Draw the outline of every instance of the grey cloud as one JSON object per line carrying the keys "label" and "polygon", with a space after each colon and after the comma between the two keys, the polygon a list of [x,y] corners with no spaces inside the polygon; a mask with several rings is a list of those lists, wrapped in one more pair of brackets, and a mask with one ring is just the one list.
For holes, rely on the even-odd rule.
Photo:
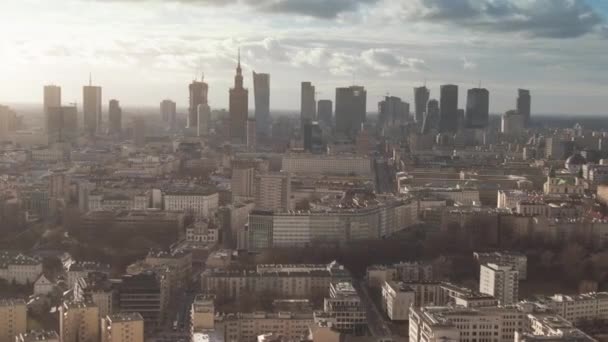
{"label": "grey cloud", "polygon": [[446,23],[483,31],[496,32],[518,32],[530,37],[555,38],[574,38],[600,30],[604,21],[603,17],[583,0],[531,0],[527,1],[507,0],[417,0],[404,6],[405,12],[408,19],[435,23]]}

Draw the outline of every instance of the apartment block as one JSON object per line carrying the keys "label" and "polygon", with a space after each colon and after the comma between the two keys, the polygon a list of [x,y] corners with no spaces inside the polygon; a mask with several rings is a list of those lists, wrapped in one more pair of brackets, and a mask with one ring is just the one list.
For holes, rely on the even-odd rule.
{"label": "apartment block", "polygon": [[409,309],[415,302],[415,293],[413,289],[402,282],[386,281],[382,287],[382,307],[385,312],[392,321],[404,321],[409,319]]}
{"label": "apartment block", "polygon": [[493,296],[497,299],[501,305],[509,305],[514,304],[518,301],[519,289],[519,282],[518,271],[513,269],[513,267],[509,265],[502,265],[490,263],[490,264],[481,265],[480,270],[480,275],[479,292]]}
{"label": "apartment block", "polygon": [[15,341],[15,338],[21,334],[26,332],[27,326],[27,310],[25,301],[20,299],[0,299],[0,342],[11,342]]}
{"label": "apartment block", "polygon": [[83,302],[69,301],[62,304],[59,311],[60,338],[62,342],[99,342],[100,321],[99,311],[96,305],[89,302]]}
{"label": "apartment block", "polygon": [[138,313],[120,313],[118,314],[109,315],[101,319],[101,342],[144,342],[144,321],[142,316]]}

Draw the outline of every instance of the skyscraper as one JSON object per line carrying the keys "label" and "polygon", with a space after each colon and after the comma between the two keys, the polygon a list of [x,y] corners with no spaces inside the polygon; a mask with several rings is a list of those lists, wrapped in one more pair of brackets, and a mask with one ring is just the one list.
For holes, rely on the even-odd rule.
{"label": "skyscraper", "polygon": [[255,110],[256,132],[259,137],[268,136],[269,132],[270,120],[270,75],[263,73],[256,73],[254,70],[253,74],[254,90]]}
{"label": "skyscraper", "polygon": [[432,99],[427,102],[427,107],[423,122],[421,134],[428,134],[435,130],[436,132],[439,128],[440,114],[439,103],[436,99]]}
{"label": "skyscraper", "polygon": [[409,103],[402,101],[401,98],[392,96],[386,96],[384,100],[378,103],[379,115],[379,120],[378,124],[380,128],[386,128],[391,127],[398,126],[405,123],[408,119],[409,115]]}
{"label": "skyscraper", "polygon": [[234,87],[230,89],[229,94],[230,132],[231,139],[233,143],[242,144],[246,144],[247,136],[248,103],[248,90],[243,87],[243,78],[240,60],[240,52],[239,50],[238,58],[238,62],[236,71]]}
{"label": "skyscraper", "polygon": [[319,100],[318,103],[318,108],[317,112],[318,116],[318,121],[328,127],[332,127],[333,113],[333,104],[331,100]]}
{"label": "skyscraper", "polygon": [[367,94],[365,88],[361,86],[353,86],[349,87],[336,89],[336,103],[335,108],[336,130],[337,133],[354,139],[361,128],[361,126],[366,120],[366,96]]}
{"label": "skyscraper", "polygon": [[301,124],[303,128],[305,123],[311,122],[316,120],[316,111],[315,86],[310,82],[301,82]]}
{"label": "skyscraper", "polygon": [[113,99],[109,101],[108,119],[109,123],[109,133],[117,135],[121,134],[122,130],[122,110],[118,100]]}
{"label": "skyscraper", "polygon": [[141,117],[136,117],[133,121],[133,139],[136,146],[143,146],[145,145],[145,141],[146,129],[145,120]]}
{"label": "skyscraper", "polygon": [[442,85],[440,88],[440,117],[439,128],[441,132],[456,132],[458,127],[458,85]]}
{"label": "skyscraper", "polygon": [[254,151],[256,150],[257,140],[257,130],[256,119],[250,117],[247,121],[247,130],[246,143],[249,150]]}
{"label": "skyscraper", "polygon": [[198,126],[197,133],[199,137],[203,137],[208,135],[209,133],[211,121],[211,112],[210,108],[208,104],[200,104],[197,109],[198,115]]}
{"label": "skyscraper", "polygon": [[316,153],[322,153],[324,148],[322,131],[320,127],[318,122],[307,122],[304,126],[303,133],[304,145],[304,149],[309,152]]}
{"label": "skyscraper", "polygon": [[424,120],[424,114],[427,108],[427,104],[430,96],[430,90],[425,86],[420,87],[415,87],[414,90],[415,112],[415,122],[422,124]]}
{"label": "skyscraper", "polygon": [[467,101],[465,119],[467,128],[484,128],[488,126],[489,116],[489,90],[482,88],[474,88],[467,91]]}
{"label": "skyscraper", "polygon": [[49,144],[60,142],[71,142],[75,140],[78,134],[77,109],[75,105],[72,106],[49,107],[47,110],[48,125],[47,130]]}
{"label": "skyscraper", "polygon": [[525,89],[518,89],[517,108],[517,112],[524,117],[524,124],[526,128],[530,124],[531,116],[531,98],[530,91]]}
{"label": "skyscraper", "polygon": [[200,104],[208,105],[208,84],[204,82],[204,76],[202,76],[200,82],[195,79],[189,86],[189,99],[188,128],[194,130],[198,130],[198,108]]}
{"label": "skyscraper", "polygon": [[175,128],[176,114],[176,103],[171,100],[167,99],[162,101],[160,105],[160,109],[161,117],[162,121],[168,123],[170,128],[173,129]]}
{"label": "skyscraper", "polygon": [[93,135],[97,132],[101,125],[102,119],[102,88],[98,86],[93,86],[91,78],[89,80],[89,85],[83,87],[83,106],[84,126],[85,130],[89,135]]}
{"label": "skyscraper", "polygon": [[48,131],[49,124],[48,119],[49,121],[48,114],[48,109],[52,107],[61,107],[61,87],[53,85],[48,85],[44,87],[43,112],[45,116],[45,127]]}

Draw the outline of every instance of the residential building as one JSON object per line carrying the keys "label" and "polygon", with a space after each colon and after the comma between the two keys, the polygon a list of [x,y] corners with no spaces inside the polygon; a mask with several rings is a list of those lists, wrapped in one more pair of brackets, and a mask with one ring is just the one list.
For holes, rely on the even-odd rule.
{"label": "residential building", "polygon": [[497,251],[495,252],[474,252],[473,255],[480,265],[491,263],[494,263],[502,265],[509,265],[514,269],[518,271],[518,278],[521,280],[527,280],[527,255],[516,252],[510,251]]}
{"label": "residential building", "polygon": [[217,317],[215,324],[217,331],[223,331],[223,341],[254,341],[258,340],[258,336],[270,333],[283,336],[287,341],[294,341],[298,340],[308,332],[308,327],[314,323],[314,317],[312,312],[283,312],[275,313],[259,312],[257,313],[244,313],[228,314]]}
{"label": "residential building", "polygon": [[286,172],[297,174],[321,174],[371,176],[372,170],[370,157],[347,155],[324,155],[302,154],[287,154],[282,159],[282,170]]}
{"label": "residential building", "polygon": [[557,313],[556,314],[571,322],[577,323],[579,320],[608,319],[608,292],[600,292],[596,293],[590,293],[575,295],[556,294],[543,300],[542,303],[546,305]]}
{"label": "residential building", "polygon": [[99,342],[100,322],[99,312],[97,306],[89,302],[84,302],[66,301],[59,307],[59,320],[60,340],[63,342]]}
{"label": "residential building", "polygon": [[391,321],[404,321],[409,319],[409,308],[415,304],[415,293],[413,289],[402,282],[390,281],[386,281],[382,287],[382,306]]}
{"label": "residential building", "polygon": [[25,301],[20,299],[0,299],[0,342],[13,342],[21,334],[25,333],[27,328],[27,309]]}
{"label": "residential building", "polygon": [[142,316],[138,313],[119,313],[117,314],[108,315],[101,319],[101,342],[144,342],[144,321]]}
{"label": "residential building", "polygon": [[493,296],[498,299],[501,305],[509,305],[514,304],[518,301],[519,287],[519,278],[518,271],[510,265],[505,265],[492,263],[480,265],[480,275],[479,292]]}
{"label": "residential building", "polygon": [[377,288],[381,288],[386,281],[393,281],[416,282],[433,281],[433,275],[432,266],[430,263],[420,262],[401,262],[391,265],[374,265],[367,268],[366,275],[369,287]]}
{"label": "residential building", "polygon": [[42,273],[43,269],[41,260],[34,258],[18,252],[6,251],[0,251],[0,279],[3,279],[9,283],[14,282],[21,285],[32,284],[37,280]]}
{"label": "residential building", "polygon": [[291,191],[291,177],[289,173],[283,172],[278,173],[274,173],[260,174],[255,177],[255,200],[256,208],[260,210],[283,211],[287,211],[292,208]]}

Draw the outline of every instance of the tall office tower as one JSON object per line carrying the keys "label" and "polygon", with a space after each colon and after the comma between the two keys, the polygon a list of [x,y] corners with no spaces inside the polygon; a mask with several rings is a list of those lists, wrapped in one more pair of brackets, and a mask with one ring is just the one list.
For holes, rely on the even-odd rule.
{"label": "tall office tower", "polygon": [[365,88],[361,86],[352,86],[345,88],[337,88],[336,91],[335,117],[336,123],[336,132],[341,135],[354,139],[360,130],[362,125],[366,120],[366,100],[367,94]]}
{"label": "tall office tower", "polygon": [[120,135],[122,132],[122,110],[118,100],[112,99],[109,103],[108,117],[109,125],[109,133],[115,135]]}
{"label": "tall office tower", "polygon": [[467,101],[465,119],[466,121],[465,126],[468,128],[487,128],[489,121],[489,90],[482,88],[474,88],[467,91]]}
{"label": "tall office tower", "polygon": [[78,137],[77,106],[71,106],[49,107],[47,110],[47,116],[48,120],[47,127],[47,131],[49,144],[60,142],[72,142]]}
{"label": "tall office tower", "polygon": [[248,100],[248,90],[243,87],[243,78],[240,60],[240,50],[239,52],[234,87],[230,89],[229,94],[230,132],[231,139],[233,143],[241,144],[245,144],[247,139]]}
{"label": "tall office tower", "polygon": [[531,98],[530,91],[525,89],[518,89],[517,108],[517,112],[521,114],[524,118],[524,123],[526,128],[530,124],[531,116]]}
{"label": "tall office tower", "polygon": [[270,119],[270,75],[265,73],[256,73],[254,70],[253,75],[255,108],[256,132],[260,137],[266,137],[269,135]]}
{"label": "tall office tower", "polygon": [[515,304],[518,300],[519,279],[518,275],[518,271],[509,265],[501,265],[491,263],[487,264],[481,265],[480,270],[480,274],[479,293],[488,294],[494,296],[502,306],[507,305]]}
{"label": "tall office tower", "polygon": [[426,111],[430,95],[430,90],[425,86],[420,87],[415,87],[414,90],[415,112],[415,122],[422,124],[424,120],[424,115]]}
{"label": "tall office tower", "polygon": [[284,172],[264,174],[256,176],[255,197],[255,204],[257,209],[277,211],[286,211],[292,209],[291,196],[291,178],[289,173]]}
{"label": "tall office tower", "polygon": [[421,133],[426,134],[432,133],[434,131],[438,131],[439,127],[440,117],[440,112],[439,103],[436,99],[432,99],[428,101],[427,108],[425,112]]}
{"label": "tall office tower", "polygon": [[456,132],[458,128],[458,85],[442,85],[440,88],[440,119],[439,130],[442,132]]}
{"label": "tall office tower", "polygon": [[318,103],[318,108],[317,113],[318,117],[318,121],[328,127],[332,127],[333,113],[333,104],[331,100],[319,100]]}
{"label": "tall office tower", "polygon": [[176,104],[174,101],[166,99],[167,100],[163,100],[160,104],[160,108],[161,120],[164,122],[168,123],[170,129],[175,129],[176,113]]}
{"label": "tall office tower", "polygon": [[392,96],[386,96],[384,100],[378,103],[379,115],[378,127],[383,128],[398,126],[405,123],[409,117],[409,103],[401,101],[401,98]]}
{"label": "tall office tower", "polygon": [[189,86],[189,106],[188,121],[187,125],[189,129],[198,130],[198,106],[202,104],[207,106],[208,102],[208,84],[204,82],[204,75],[203,75],[200,82],[195,79]]}
{"label": "tall office tower", "polygon": [[250,167],[238,167],[232,169],[231,186],[231,190],[233,199],[237,197],[243,197],[252,198],[254,197],[255,183],[255,169]]}
{"label": "tall office tower", "polygon": [[135,145],[141,147],[145,145],[146,129],[145,120],[141,117],[137,117],[133,119],[133,140]]}
{"label": "tall office tower", "polygon": [[101,322],[101,342],[144,342],[144,324],[143,317],[138,313],[119,313],[117,314],[109,315],[103,318]]}
{"label": "tall office tower", "polygon": [[98,307],[89,302],[81,302],[69,301],[60,306],[59,313],[59,328],[60,340],[63,342],[94,342],[99,340],[100,320]]}
{"label": "tall office tower", "polygon": [[247,120],[247,133],[246,142],[247,146],[250,151],[254,151],[256,150],[257,140],[257,133],[256,120],[252,118]]}
{"label": "tall office tower", "polygon": [[91,78],[89,80],[89,85],[83,87],[83,103],[84,125],[85,131],[90,135],[96,134],[101,125],[102,119],[102,88],[98,86],[93,86]]}
{"label": "tall office tower", "polygon": [[48,116],[48,109],[52,107],[61,107],[61,87],[53,85],[48,85],[44,87],[43,112],[45,116],[45,129],[49,130],[48,129],[49,125],[48,124],[49,119]]}
{"label": "tall office tower", "polygon": [[197,133],[199,137],[203,137],[208,135],[209,133],[211,122],[211,110],[208,104],[200,104],[197,109],[198,115],[198,126]]}
{"label": "tall office tower", "polygon": [[303,129],[304,124],[308,122],[316,121],[316,101],[315,86],[310,82],[301,82],[301,124]]}
{"label": "tall office tower", "polygon": [[322,153],[324,149],[322,130],[318,122],[314,121],[316,122],[305,123],[303,132],[304,144],[304,149],[309,152],[316,153]]}
{"label": "tall office tower", "polygon": [[0,299],[0,341],[5,342],[13,342],[17,336],[26,332],[27,314],[27,310],[25,301],[20,299]]}

